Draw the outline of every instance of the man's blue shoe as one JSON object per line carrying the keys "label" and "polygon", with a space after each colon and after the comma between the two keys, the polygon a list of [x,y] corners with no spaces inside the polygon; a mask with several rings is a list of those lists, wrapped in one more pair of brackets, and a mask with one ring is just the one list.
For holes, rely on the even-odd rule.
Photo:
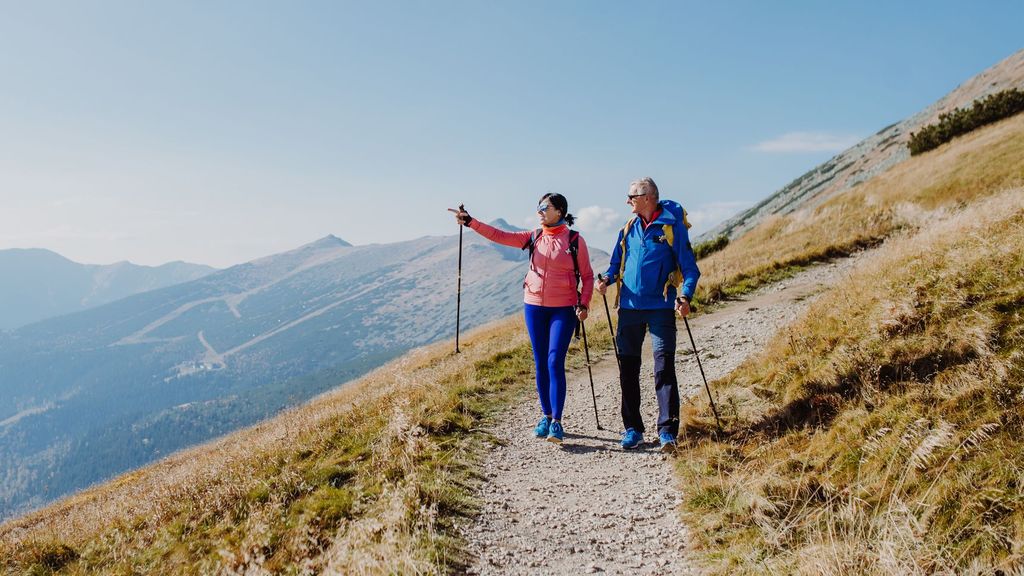
{"label": "man's blue shoe", "polygon": [[663,452],[670,453],[674,451],[676,447],[676,438],[667,431],[663,431],[659,433],[659,440],[662,453]]}
{"label": "man's blue shoe", "polygon": [[621,444],[622,449],[634,449],[643,443],[643,434],[637,431],[633,428],[629,428],[624,432]]}
{"label": "man's blue shoe", "polygon": [[563,441],[564,432],[563,428],[560,422],[556,421],[552,421],[550,425],[547,440],[549,442],[559,444]]}
{"label": "man's blue shoe", "polygon": [[547,416],[543,416],[538,423],[534,430],[536,437],[540,438],[544,438],[548,436],[551,422]]}

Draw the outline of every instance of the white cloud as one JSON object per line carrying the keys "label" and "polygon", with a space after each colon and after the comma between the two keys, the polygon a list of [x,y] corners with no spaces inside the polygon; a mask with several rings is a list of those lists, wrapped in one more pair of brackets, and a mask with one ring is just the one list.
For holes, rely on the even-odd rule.
{"label": "white cloud", "polygon": [[691,238],[711,228],[717,224],[745,209],[752,205],[752,202],[742,201],[731,201],[729,202],[714,202],[701,205],[691,210],[687,207],[688,218],[693,227],[690,232]]}
{"label": "white cloud", "polygon": [[[575,218],[574,228],[582,233],[597,234],[602,234],[613,231],[617,231],[624,224],[629,214],[621,214],[607,207],[594,205],[584,207],[577,210],[569,209]],[[521,225],[528,229],[535,229],[539,224],[537,213],[521,218]]]}
{"label": "white cloud", "polygon": [[751,149],[762,152],[775,153],[839,152],[845,150],[862,140],[861,136],[849,134],[835,134],[824,132],[789,132],[770,140],[764,141],[754,145]]}
{"label": "white cloud", "polygon": [[606,207],[598,206],[586,206],[575,213],[576,219],[575,227],[581,231],[593,234],[601,234],[616,230],[624,224],[625,217],[614,210]]}
{"label": "white cloud", "polygon": [[[620,213],[606,207],[594,205],[576,209],[569,208],[576,219],[573,228],[580,232],[593,253],[594,248],[608,252],[612,249],[618,232],[629,217],[629,213]],[[538,227],[537,214],[521,219],[523,227],[529,229],[534,229]]]}

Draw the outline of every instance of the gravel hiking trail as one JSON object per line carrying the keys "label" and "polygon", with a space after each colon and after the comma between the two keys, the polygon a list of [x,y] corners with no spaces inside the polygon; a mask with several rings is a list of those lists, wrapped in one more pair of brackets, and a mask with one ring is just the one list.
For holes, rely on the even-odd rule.
{"label": "gravel hiking trail", "polygon": [[[645,345],[641,378],[646,445],[626,452],[619,445],[622,430],[617,366],[612,350],[590,350],[601,430],[596,425],[586,367],[568,373],[564,444],[560,446],[534,437],[532,431],[541,412],[533,390],[489,426],[498,443],[484,458],[484,479],[477,493],[483,504],[479,518],[463,527],[473,561],[467,573],[483,575],[528,574],[698,574],[701,570],[688,558],[688,534],[679,509],[687,490],[673,473],[670,457],[659,450],[656,433],[657,408],[648,335]],[[763,348],[774,333],[804,312],[816,296],[845,276],[863,256],[857,256],[819,265],[690,319],[690,324],[709,383],[729,373],[745,359]],[[677,339],[676,366],[683,406],[693,396],[706,394],[686,330],[680,323]],[[604,314],[601,296],[595,293],[591,315]]]}

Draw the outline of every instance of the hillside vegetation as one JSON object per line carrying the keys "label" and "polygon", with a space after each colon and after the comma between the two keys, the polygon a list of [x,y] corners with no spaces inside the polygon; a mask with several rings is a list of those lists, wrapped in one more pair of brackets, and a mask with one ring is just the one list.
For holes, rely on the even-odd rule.
{"label": "hillside vegetation", "polygon": [[933,149],[944,143],[983,126],[1024,111],[1024,90],[1010,89],[993,94],[974,102],[970,108],[957,108],[948,113],[941,114],[937,122],[924,127],[920,131],[911,134],[908,146],[913,156]]}
{"label": "hillside vegetation", "polygon": [[955,209],[1004,189],[1024,185],[1024,115],[1017,116],[971,133],[926,155],[917,156],[810,210],[800,210],[786,216],[772,217],[699,262],[703,274],[696,295],[701,302],[712,302],[749,291],[761,285],[790,275],[800,267],[877,245],[900,230],[914,230],[934,219],[936,209]]}
{"label": "hillside vegetation", "polygon": [[[915,132],[920,132],[943,115],[947,117],[957,109],[969,109],[992,94],[1024,89],[1024,48],[965,81],[937,101],[911,116],[887,126],[796,178],[788,184],[750,208],[718,224],[698,239],[705,240],[724,233],[734,240],[751,230],[772,215],[791,215],[795,212],[819,205],[868,181],[911,158],[908,141]],[[971,117],[969,122],[956,122],[962,127],[977,128],[976,120],[998,118],[1001,106],[992,106],[986,113]],[[952,131],[942,128],[934,134],[953,135]]]}
{"label": "hillside vegetation", "polygon": [[984,573],[1021,568],[1024,555],[1024,323],[1024,169],[1024,117],[1017,116],[916,157],[807,213],[766,223],[701,263],[708,276],[704,297],[720,297],[807,263],[886,242],[849,277],[820,298],[803,318],[780,333],[762,353],[713,385],[727,423],[726,436],[715,441],[702,432],[712,428],[706,417],[692,418],[688,431],[693,441],[677,463],[683,482],[686,514],[703,560],[715,573],[914,574],[943,573]]}
{"label": "hillside vegetation", "polygon": [[[201,574],[263,570],[283,574],[342,569],[346,573],[433,573],[457,570],[463,561],[455,523],[475,511],[472,495],[478,453],[489,437],[481,430],[483,422],[531,383],[532,360],[520,318],[514,317],[463,337],[462,354],[452,354],[450,342],[413,352],[358,381],[257,426],[120,477],[0,527],[0,571],[15,573],[168,573]],[[592,321],[591,345],[608,346],[607,326]],[[572,349],[569,360],[578,367],[583,352]]]}

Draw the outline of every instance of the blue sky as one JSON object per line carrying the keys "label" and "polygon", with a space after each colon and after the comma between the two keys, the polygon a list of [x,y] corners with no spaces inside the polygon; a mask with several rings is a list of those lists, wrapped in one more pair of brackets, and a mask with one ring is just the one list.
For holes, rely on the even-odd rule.
{"label": "blue sky", "polygon": [[358,245],[457,232],[447,208],[463,201],[474,216],[529,226],[537,198],[546,191],[565,193],[587,239],[606,250],[628,212],[623,200],[629,181],[647,175],[692,212],[697,232],[763,198],[852,143],[925,107],[974,75],[1023,47],[1024,2],[878,2],[560,2],[11,2],[0,0],[0,248],[43,247],[84,263],[107,263],[126,259],[146,265],[181,259],[223,267],[294,247],[331,233]]}

